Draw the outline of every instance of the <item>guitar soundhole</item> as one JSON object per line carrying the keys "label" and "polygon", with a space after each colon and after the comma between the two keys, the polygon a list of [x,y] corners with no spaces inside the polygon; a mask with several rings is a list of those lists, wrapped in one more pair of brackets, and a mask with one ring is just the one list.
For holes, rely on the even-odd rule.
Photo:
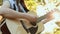
{"label": "guitar soundhole", "polygon": [[37,30],[38,30],[38,26],[36,27],[32,27],[28,29],[31,34],[36,34]]}
{"label": "guitar soundhole", "polygon": [[35,23],[29,22],[34,26],[36,26],[36,23],[34,22]]}
{"label": "guitar soundhole", "polygon": [[31,27],[27,29],[26,26],[25,26],[23,21],[21,19],[20,21],[23,27],[26,31],[28,34],[30,32],[32,34],[36,34],[37,30],[38,30],[38,26],[36,26],[36,23],[33,25],[37,27]]}

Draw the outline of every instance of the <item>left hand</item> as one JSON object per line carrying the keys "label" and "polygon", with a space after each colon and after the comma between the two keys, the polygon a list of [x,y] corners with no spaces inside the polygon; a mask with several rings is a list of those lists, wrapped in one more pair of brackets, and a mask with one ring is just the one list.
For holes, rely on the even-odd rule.
{"label": "left hand", "polygon": [[48,14],[47,12],[46,19],[53,19],[55,17],[53,15],[54,11],[52,9]]}
{"label": "left hand", "polygon": [[46,14],[46,18],[41,21],[43,24],[44,24],[53,19],[54,19],[53,13],[55,12],[52,10]]}

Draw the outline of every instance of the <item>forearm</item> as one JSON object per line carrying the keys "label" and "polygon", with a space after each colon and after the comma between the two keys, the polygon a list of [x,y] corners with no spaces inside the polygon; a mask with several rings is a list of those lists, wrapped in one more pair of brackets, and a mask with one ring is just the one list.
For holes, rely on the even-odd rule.
{"label": "forearm", "polygon": [[13,10],[9,8],[1,8],[0,10],[0,14],[7,18],[14,19],[18,19],[22,18],[27,19],[32,22],[36,21],[34,20],[35,18],[35,15],[33,18],[32,15],[25,13],[21,13]]}

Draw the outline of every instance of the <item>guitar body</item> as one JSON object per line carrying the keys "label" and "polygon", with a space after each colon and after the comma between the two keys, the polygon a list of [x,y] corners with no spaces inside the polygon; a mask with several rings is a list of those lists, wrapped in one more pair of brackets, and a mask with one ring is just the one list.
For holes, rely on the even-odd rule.
{"label": "guitar body", "polygon": [[27,34],[27,33],[20,22],[20,21],[13,20],[7,19],[6,18],[6,23],[9,30],[10,30],[11,34]]}
{"label": "guitar body", "polygon": [[[27,33],[25,29],[23,27],[20,21],[8,19],[6,19],[6,23],[8,28],[11,33],[12,34],[29,34],[31,33]],[[37,23],[38,27],[38,29],[36,33],[37,34],[43,31],[44,30],[44,26],[43,23]]]}

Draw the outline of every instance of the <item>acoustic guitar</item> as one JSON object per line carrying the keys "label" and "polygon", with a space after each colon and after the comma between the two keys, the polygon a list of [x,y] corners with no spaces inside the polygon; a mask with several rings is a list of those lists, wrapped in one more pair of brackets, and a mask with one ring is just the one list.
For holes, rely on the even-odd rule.
{"label": "acoustic guitar", "polygon": [[[31,30],[29,30],[26,28],[26,26],[23,25],[24,24],[24,22],[26,23],[26,21],[23,20],[23,22],[22,23],[18,20],[7,19],[7,18],[5,19],[4,23],[2,23],[2,24],[6,23],[9,30],[11,34],[38,34],[41,33],[44,30],[44,24],[40,22],[42,20],[46,18],[46,15],[42,16],[38,18],[36,24],[37,23],[36,26],[32,26]],[[37,29],[35,28],[34,27],[37,27]],[[32,29],[33,27],[35,30]],[[27,32],[26,29],[29,31]],[[2,25],[0,25],[1,27]],[[3,19],[4,20],[4,19]],[[25,27],[25,28],[24,28]],[[36,30],[36,31],[35,31]]]}

